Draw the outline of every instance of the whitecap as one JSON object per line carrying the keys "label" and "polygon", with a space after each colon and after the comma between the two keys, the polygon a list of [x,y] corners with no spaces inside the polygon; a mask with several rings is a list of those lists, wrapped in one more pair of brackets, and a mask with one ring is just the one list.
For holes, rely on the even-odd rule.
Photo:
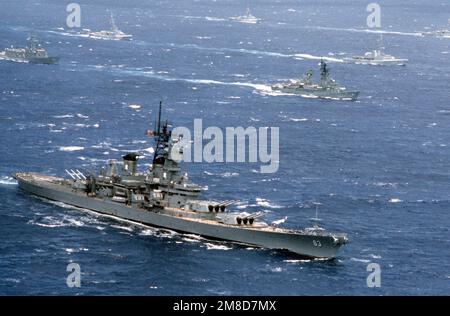
{"label": "whitecap", "polygon": [[281,272],[284,270],[280,267],[277,267],[269,269],[273,272]]}
{"label": "whitecap", "polygon": [[299,122],[304,122],[309,120],[306,118],[289,118],[290,121]]}
{"label": "whitecap", "polygon": [[402,202],[402,200],[397,198],[392,198],[387,202],[392,203],[398,203]]}
{"label": "whitecap", "polygon": [[200,240],[191,238],[189,238],[185,237],[181,239],[184,241],[196,243],[200,242]]}
{"label": "whitecap", "polygon": [[78,146],[63,146],[59,147],[59,150],[62,151],[68,152],[84,150],[84,147]]}
{"label": "whitecap", "polygon": [[256,198],[256,204],[259,206],[267,207],[272,208],[281,208],[283,207],[275,204],[271,204],[270,201],[262,198]]}
{"label": "whitecap", "polygon": [[125,230],[129,232],[132,232],[133,230],[133,228],[129,226],[113,225],[110,226],[118,229]]}
{"label": "whitecap", "polygon": [[7,185],[16,185],[17,183],[17,181],[13,178],[8,176],[4,176],[0,178],[0,184]]}
{"label": "whitecap", "polygon": [[350,260],[358,262],[368,263],[371,261],[367,259],[352,258]]}
{"label": "whitecap", "polygon": [[341,59],[329,57],[320,56],[316,56],[309,54],[301,53],[299,53],[294,55],[296,59],[305,59],[318,60],[322,60],[334,62],[343,62],[343,60]]}
{"label": "whitecap", "polygon": [[232,177],[240,176],[239,175],[239,173],[235,172],[231,173],[229,172],[227,172],[220,175],[225,178]]}
{"label": "whitecap", "polygon": [[207,250],[230,250],[233,248],[229,247],[228,247],[224,245],[218,245],[210,243],[206,243]]}
{"label": "whitecap", "polygon": [[52,116],[55,118],[72,118],[75,116],[71,114],[63,114],[65,115],[60,115]]}
{"label": "whitecap", "polygon": [[283,260],[283,262],[290,263],[303,263],[310,262],[313,260],[309,259],[286,259],[288,260]]}

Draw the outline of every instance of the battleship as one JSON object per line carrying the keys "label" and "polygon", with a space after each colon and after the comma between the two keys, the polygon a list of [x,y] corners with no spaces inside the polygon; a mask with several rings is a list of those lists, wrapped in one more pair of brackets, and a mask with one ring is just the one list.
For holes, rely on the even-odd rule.
{"label": "battleship", "polygon": [[261,20],[250,13],[250,9],[248,7],[247,10],[246,14],[242,16],[238,16],[232,17],[229,19],[242,23],[251,24],[255,24],[259,22]]}
{"label": "battleship", "polygon": [[330,78],[329,71],[326,63],[321,59],[320,66],[320,83],[315,83],[312,81],[313,71],[309,70],[304,77],[298,80],[289,80],[288,82],[278,83],[271,87],[273,91],[299,95],[303,97],[331,99],[338,100],[348,100],[355,101],[359,95],[359,91],[349,91],[344,87],[338,86],[334,79]]}
{"label": "battleship", "polygon": [[348,242],[346,234],[328,232],[316,222],[313,227],[297,230],[279,227],[283,220],[266,223],[263,218],[266,213],[262,211],[251,213],[243,211],[230,211],[229,209],[236,201],[229,200],[223,201],[203,200],[199,197],[203,188],[189,181],[188,174],[180,171],[178,155],[184,151],[180,143],[182,136],[173,134],[168,122],[161,123],[161,105],[160,103],[158,121],[154,130],[149,129],[146,134],[154,138],[155,143],[152,163],[145,172],[138,172],[138,161],[143,155],[138,152],[131,152],[124,155],[122,165],[113,159],[97,173],[84,173],[76,169],[65,170],[70,177],[63,178],[30,172],[19,172],[13,175],[18,182],[19,188],[32,194],[51,200],[62,202],[70,205],[142,224],[205,237],[209,239],[227,241],[261,248],[276,249],[293,253],[306,258],[332,259],[337,255],[339,248]]}
{"label": "battleship", "polygon": [[128,34],[126,34],[117,28],[113,15],[111,13],[110,20],[111,26],[111,30],[104,30],[96,32],[92,32],[91,30],[87,29],[82,30],[89,36],[89,37],[97,39],[116,40],[132,40],[132,35]]}
{"label": "battleship", "polygon": [[382,50],[372,50],[374,51],[367,52],[362,56],[355,56],[349,57],[342,59],[346,62],[358,64],[371,65],[396,65],[405,66],[409,59],[400,59],[386,53]]}
{"label": "battleship", "polygon": [[6,48],[4,52],[0,52],[0,59],[5,60],[16,62],[28,63],[43,64],[54,64],[58,63],[60,57],[53,57],[49,56],[47,52],[41,45],[36,37],[30,36],[28,39],[28,45],[24,48],[16,48],[12,47],[10,48]]}

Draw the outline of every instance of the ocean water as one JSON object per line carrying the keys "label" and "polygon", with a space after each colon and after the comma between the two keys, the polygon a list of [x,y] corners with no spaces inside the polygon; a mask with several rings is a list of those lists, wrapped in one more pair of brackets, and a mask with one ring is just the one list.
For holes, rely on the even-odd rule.
{"label": "ocean water", "polygon": [[[366,1],[211,1],[79,0],[82,10],[82,27],[97,30],[108,28],[109,10],[113,11],[119,28],[135,37],[131,42],[96,40],[77,35],[65,26],[67,0],[2,0],[0,6],[0,47],[23,46],[29,33],[36,33],[50,53],[61,57],[60,65],[32,65],[0,61],[0,133],[1,137],[0,174],[0,294],[138,295],[450,295],[450,39],[420,36],[419,32],[444,28],[450,15],[450,4],[447,0],[381,1],[384,42],[388,53],[411,60],[406,67],[384,67],[343,64],[341,58],[376,48],[379,34],[366,29]],[[153,145],[143,133],[151,125],[159,101],[164,101],[164,115],[176,126],[192,127],[194,119],[199,118],[208,126],[276,126],[280,128],[280,169],[274,174],[260,174],[258,163],[185,163],[182,168],[189,171],[191,180],[205,187],[205,198],[236,199],[241,210],[269,212],[269,221],[287,217],[286,227],[308,227],[318,201],[323,226],[331,231],[346,232],[350,240],[335,260],[328,262],[302,261],[279,252],[210,241],[194,236],[139,226],[21,193],[10,174],[28,170],[61,176],[70,168],[93,170],[131,150],[145,150]],[[339,83],[362,92],[357,102],[308,99],[270,93],[270,85],[279,80],[298,77],[308,69],[316,69],[321,56],[327,59],[333,76]],[[80,264],[82,275],[80,288],[68,288],[66,267],[71,261]],[[381,287],[369,288],[366,281],[370,262],[381,267]],[[229,17],[244,14],[247,6],[262,22],[252,25],[231,21]]]}

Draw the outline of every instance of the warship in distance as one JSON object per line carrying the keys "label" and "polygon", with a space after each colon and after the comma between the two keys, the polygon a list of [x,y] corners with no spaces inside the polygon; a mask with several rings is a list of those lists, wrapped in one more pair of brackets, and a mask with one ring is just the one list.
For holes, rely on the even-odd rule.
{"label": "warship in distance", "polygon": [[132,35],[128,34],[126,34],[117,28],[112,12],[111,14],[110,19],[111,26],[111,30],[104,30],[96,32],[93,32],[89,30],[84,30],[86,31],[88,36],[97,39],[118,40],[132,40]]}
{"label": "warship in distance", "polygon": [[251,24],[255,24],[259,22],[261,19],[256,17],[250,13],[250,8],[247,8],[246,14],[245,15],[232,17],[229,19],[242,23]]}
{"label": "warship in distance", "polygon": [[[434,36],[442,38],[450,38],[450,28],[449,28],[448,29],[434,30],[436,31],[422,32],[423,37],[424,36]],[[450,19],[448,19],[448,24],[449,26],[450,27]]]}
{"label": "warship in distance", "polygon": [[394,65],[405,66],[408,61],[408,59],[397,58],[391,55],[384,53],[384,50],[374,50],[366,53],[362,56],[355,56],[344,58],[344,61],[357,64],[374,65]]}
{"label": "warship in distance", "polygon": [[280,227],[263,221],[264,212],[249,213],[245,212],[233,212],[226,209],[236,201],[213,201],[200,199],[201,187],[190,182],[186,173],[182,174],[176,156],[183,152],[179,143],[183,136],[173,135],[168,123],[161,124],[161,106],[156,130],[147,133],[155,138],[155,147],[152,164],[146,172],[138,173],[136,164],[141,154],[133,152],[123,156],[123,166],[119,165],[115,160],[109,160],[107,168],[103,168],[98,174],[83,174],[78,169],[67,171],[71,178],[63,178],[28,172],[20,172],[13,175],[21,189],[38,196],[97,212],[148,225],[201,236],[264,248],[285,250],[307,258],[331,259],[337,255],[338,249],[348,241],[345,234],[329,233],[317,225],[303,230],[294,230]]}
{"label": "warship in distance", "polygon": [[379,43],[380,48],[367,52],[361,56],[355,56],[349,57],[342,59],[346,62],[358,64],[371,65],[395,65],[404,66],[408,61],[408,59],[397,58],[384,52],[383,38],[381,33]]}
{"label": "warship in distance", "polygon": [[287,82],[275,84],[271,87],[273,91],[280,91],[280,92],[297,94],[303,97],[319,98],[341,100],[348,100],[355,101],[359,95],[359,91],[349,91],[344,87],[339,86],[334,79],[330,78],[329,71],[326,63],[321,59],[320,66],[320,83],[315,83],[312,81],[313,71],[309,70],[303,78],[298,80],[291,80]]}
{"label": "warship in distance", "polygon": [[59,62],[59,57],[53,57],[49,56],[47,52],[41,45],[38,40],[35,36],[30,36],[28,39],[28,45],[24,48],[17,48],[11,47],[4,50],[6,51],[0,52],[0,59],[12,61],[17,62],[29,63],[44,64],[55,64]]}

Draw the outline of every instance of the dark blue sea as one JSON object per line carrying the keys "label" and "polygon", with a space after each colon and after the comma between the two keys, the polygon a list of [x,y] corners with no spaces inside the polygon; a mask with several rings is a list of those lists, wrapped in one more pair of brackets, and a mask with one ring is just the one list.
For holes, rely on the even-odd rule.
{"label": "dark blue sea", "polygon": [[[68,0],[2,0],[0,4],[0,48],[26,45],[26,38],[33,32],[52,55],[61,56],[60,65],[37,65],[0,61],[0,294],[7,295],[358,295],[450,295],[450,39],[420,36],[420,32],[446,28],[450,13],[450,3],[446,0],[380,1],[383,39],[387,53],[410,60],[407,66],[380,67],[341,63],[343,57],[377,48],[378,34],[366,26],[368,1],[220,0],[153,1],[139,0],[80,0],[82,29],[100,30],[109,28],[109,11],[113,12],[119,29],[134,36],[133,42],[98,40],[81,36],[66,26]],[[131,150],[149,151],[153,143],[143,133],[152,126],[159,101],[163,101],[163,115],[175,126],[192,127],[194,119],[202,118],[204,126],[280,127],[280,169],[274,174],[259,173],[259,163],[183,163],[182,168],[190,173],[190,180],[205,187],[204,198],[239,201],[237,207],[250,212],[267,211],[269,222],[288,216],[285,226],[298,229],[311,225],[316,203],[320,203],[319,215],[326,230],[347,233],[350,240],[336,259],[328,262],[306,261],[272,250],[256,249],[127,223],[21,193],[11,174],[18,171],[34,171],[63,177],[65,169],[95,170]],[[270,93],[270,85],[284,79],[297,78],[309,69],[317,70],[321,56],[328,62],[332,76],[339,84],[361,92],[357,102],[310,99]],[[66,266],[72,262],[81,266],[81,287],[68,288]],[[368,264],[380,264],[382,286],[373,288],[367,286]],[[256,24],[238,23],[229,17],[245,14],[248,5],[260,22]],[[150,153],[142,164],[152,162]]]}

